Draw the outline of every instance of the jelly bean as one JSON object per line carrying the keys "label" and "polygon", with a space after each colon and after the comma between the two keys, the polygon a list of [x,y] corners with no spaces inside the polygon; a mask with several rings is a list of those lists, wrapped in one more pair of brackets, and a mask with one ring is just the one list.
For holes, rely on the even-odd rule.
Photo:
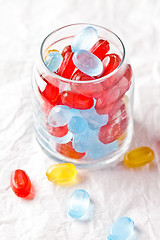
{"label": "jelly bean", "polygon": [[[49,54],[49,53],[54,52],[59,52],[59,51],[55,49],[51,49],[47,48],[43,55],[44,61],[45,61],[47,57]],[[48,49],[49,49],[49,50],[48,51]]]}
{"label": "jelly bean", "polygon": [[55,51],[51,51],[53,52],[50,52],[46,58],[45,63],[45,64],[48,68],[49,70],[53,72],[57,71],[57,70],[59,67],[63,59],[60,53],[61,52]]}
{"label": "jelly bean", "polygon": [[14,171],[11,176],[11,179],[10,184],[12,189],[16,196],[23,198],[26,198],[31,192],[31,182],[29,177],[25,171],[19,169],[15,171]]}
{"label": "jelly bean", "polygon": [[106,144],[114,141],[120,137],[123,133],[127,127],[128,122],[128,118],[126,112],[127,111],[124,111],[119,118],[109,121],[108,123],[100,128],[99,135],[99,139],[102,143]]}
{"label": "jelly bean", "polygon": [[61,95],[59,94],[55,102],[56,105],[63,105],[61,98]]}
{"label": "jelly bean", "polygon": [[118,118],[123,114],[121,113],[124,113],[126,109],[124,101],[122,101],[121,99],[119,100],[118,101],[114,103],[112,110],[110,111],[108,115],[109,115],[109,119],[110,121]]}
{"label": "jelly bean", "polygon": [[63,155],[70,158],[76,159],[80,159],[86,154],[84,153],[86,152],[82,153],[75,151],[75,150],[72,145],[72,142],[69,142],[65,144],[57,144],[56,147],[57,152],[58,152]]}
{"label": "jelly bean", "polygon": [[139,167],[151,162],[154,158],[154,153],[152,149],[148,147],[141,147],[134,149],[125,154],[124,159],[124,164],[128,167]]}
{"label": "jelly bean", "polygon": [[132,69],[130,64],[127,64],[126,70],[124,76],[128,79],[129,83],[132,77]]}
{"label": "jelly bean", "polygon": [[101,74],[103,70],[103,65],[101,61],[100,61],[98,57],[97,57],[93,54],[88,51],[84,50],[78,50],[80,51],[76,51],[73,56],[73,61],[76,67],[81,71],[86,74],[90,76],[96,76]]}
{"label": "jelly bean", "polygon": [[62,62],[58,70],[57,69],[57,74],[65,78],[70,79],[75,69],[75,66],[72,60],[73,54],[75,53],[71,52],[67,52],[64,57]]}
{"label": "jelly bean", "polygon": [[130,83],[126,77],[122,77],[122,78],[118,83],[117,82],[115,86],[117,86],[120,92],[119,97],[120,98],[129,90],[130,84]]}
{"label": "jelly bean", "polygon": [[88,126],[86,120],[81,117],[75,116],[73,117],[72,118],[68,124],[68,128],[71,133],[76,134],[82,134],[86,131]]}
{"label": "jelly bean", "polygon": [[63,144],[66,144],[70,142],[72,140],[73,136],[74,135],[70,132],[68,132],[65,136],[61,137],[56,137],[52,135],[52,137],[50,139],[51,145],[53,142],[53,146],[55,143]]}
{"label": "jelly bean", "polygon": [[98,159],[102,157],[106,156],[115,151],[118,149],[118,145],[117,141],[113,141],[113,142],[107,144],[103,144],[103,143],[99,141],[95,141],[93,145],[91,147],[88,152],[88,155],[93,159]]}
{"label": "jelly bean", "polygon": [[92,109],[81,111],[80,112],[80,113],[83,117],[84,118],[88,121],[87,122],[94,126],[94,128],[100,128],[102,126],[107,124],[108,120],[108,114],[104,115],[101,115],[97,114],[96,110],[94,109],[96,108],[92,108]]}
{"label": "jelly bean", "polygon": [[48,124],[46,124],[47,129],[50,134],[56,137],[64,137],[68,132],[68,126],[66,125],[58,127],[53,127]]}
{"label": "jelly bean", "polygon": [[48,115],[50,111],[55,105],[55,103],[51,104],[47,101],[42,101],[41,106],[42,111],[48,116]]}
{"label": "jelly bean", "polygon": [[102,77],[110,73],[116,69],[119,65],[121,62],[121,58],[116,54],[107,54],[103,60],[102,62],[104,67],[104,71],[101,77]]}
{"label": "jelly bean", "polygon": [[82,49],[83,50],[88,50],[95,44],[98,39],[98,37],[97,30],[94,28],[90,26],[89,26],[85,28],[76,35],[73,40],[71,46],[73,52],[75,52]]}
{"label": "jelly bean", "polygon": [[129,236],[130,237],[133,232],[134,228],[134,224],[133,220],[127,217],[121,217],[123,218],[119,218],[116,222],[115,221],[109,230],[107,236],[108,240],[127,240]]}
{"label": "jelly bean", "polygon": [[69,107],[61,105],[59,105],[54,107],[53,107],[50,112],[48,116],[48,124],[53,127],[60,127],[66,125],[70,121],[72,117],[72,113]]}
{"label": "jelly bean", "polygon": [[61,54],[64,59],[65,54],[68,52],[72,52],[71,45],[67,45],[69,46],[65,46]]}
{"label": "jelly bean", "polygon": [[114,103],[108,105],[104,105],[103,108],[100,104],[95,106],[96,111],[99,115],[103,115],[107,114],[113,109]]}
{"label": "jelly bean", "polygon": [[45,100],[47,100],[50,104],[54,104],[56,100],[58,97],[59,93],[59,89],[55,86],[49,83],[47,83],[45,88],[42,92],[38,86],[38,88],[42,98]]}
{"label": "jelly bean", "polygon": [[88,192],[85,192],[87,191],[80,189],[78,189],[74,191],[69,199],[68,204],[68,214],[73,218],[80,218],[84,216],[87,212],[89,208],[90,204],[90,198]]}
{"label": "jelly bean", "polygon": [[110,49],[109,42],[107,40],[99,39],[95,45],[90,49],[90,52],[97,56],[101,61],[105,56],[106,54]]}
{"label": "jelly bean", "polygon": [[63,104],[68,106],[72,108],[84,110],[89,109],[93,106],[94,103],[93,98],[88,97],[71,91],[65,91],[61,93],[61,97],[62,101]]}
{"label": "jelly bean", "polygon": [[76,167],[73,164],[69,163],[61,163],[59,164],[53,165],[48,168],[46,174],[47,177],[49,181],[53,182],[54,183],[66,183],[73,180],[76,177],[77,173]]}
{"label": "jelly bean", "polygon": [[[91,84],[90,82],[88,83],[86,82],[86,83],[83,81],[89,81],[95,80],[95,78],[84,73],[79,70],[75,71],[71,78],[72,80],[76,80],[77,82],[76,84],[75,82],[71,84],[71,89],[84,95],[90,97],[98,97],[101,93],[103,91],[103,87],[101,83],[102,82],[96,83],[92,82]],[[82,81],[84,82],[82,84],[80,81]]]}

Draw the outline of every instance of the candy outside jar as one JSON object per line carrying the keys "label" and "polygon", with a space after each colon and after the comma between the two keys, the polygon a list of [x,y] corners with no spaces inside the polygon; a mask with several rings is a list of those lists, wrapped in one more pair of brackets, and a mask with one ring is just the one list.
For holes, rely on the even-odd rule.
{"label": "candy outside jar", "polygon": [[132,111],[134,82],[133,84],[132,69],[126,58],[125,49],[123,43],[117,35],[105,28],[96,25],[88,24],[73,24],[61,28],[48,35],[44,40],[41,46],[40,53],[40,57],[34,69],[32,82],[33,92],[33,104],[34,126],[36,137],[42,148],[54,159],[65,162],[70,162],[82,167],[89,167],[112,163],[120,160],[120,157],[125,153],[129,146],[132,138],[133,130],[133,116]]}

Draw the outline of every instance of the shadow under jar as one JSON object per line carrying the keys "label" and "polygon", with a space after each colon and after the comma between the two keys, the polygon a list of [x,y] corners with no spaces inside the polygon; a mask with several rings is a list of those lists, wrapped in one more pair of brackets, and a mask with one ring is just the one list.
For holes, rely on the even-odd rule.
{"label": "shadow under jar", "polygon": [[[34,126],[36,138],[43,149],[54,159],[65,162],[71,162],[81,167],[93,167],[103,164],[109,164],[120,160],[120,157],[125,153],[129,146],[132,138],[133,130],[133,115],[132,111],[133,105],[133,94],[134,86],[132,74],[132,69],[126,58],[124,45],[118,36],[109,30],[100,26],[89,24],[73,24],[61,28],[53,32],[46,37],[41,45],[40,58],[34,68],[32,81],[33,93],[33,104]],[[88,50],[98,57],[103,64],[103,70],[101,74],[97,76],[89,76],[81,71],[74,65],[73,58],[74,53],[69,45],[71,45],[75,36],[88,26],[92,27],[97,30],[98,36],[97,42]],[[56,72],[51,71],[46,65],[46,59],[49,54],[58,50],[64,59]],[[108,48],[104,50],[102,44],[108,42]]]}

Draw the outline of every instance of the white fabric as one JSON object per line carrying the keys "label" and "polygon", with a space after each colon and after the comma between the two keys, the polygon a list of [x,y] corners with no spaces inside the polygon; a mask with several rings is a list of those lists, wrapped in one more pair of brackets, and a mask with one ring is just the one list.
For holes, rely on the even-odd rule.
{"label": "white fabric", "polygon": [[[160,55],[160,32],[159,28],[160,18],[160,0],[154,0],[87,0],[34,0],[30,1],[12,0],[0,1],[1,10],[0,19],[0,79],[1,83],[0,92],[0,240],[7,240],[83,240],[106,240],[107,231],[112,222],[122,216],[129,216],[134,220],[137,230],[137,239],[146,240],[160,239],[159,217],[160,213],[160,169],[159,165],[160,155]],[[40,45],[44,37],[53,30],[64,25],[77,22],[86,22],[99,24],[111,29],[121,37],[126,47],[127,53],[133,68],[135,79],[135,93],[134,110],[135,132],[131,148],[147,145],[155,150],[155,158],[153,163],[139,169],[128,169],[121,163],[113,168],[104,168],[100,170],[78,170],[81,180],[76,186],[64,187],[55,185],[49,182],[45,175],[46,169],[55,162],[45,155],[34,138],[32,127],[31,88],[31,75],[33,65],[39,52]],[[77,188],[88,190],[94,205],[94,216],[92,220],[84,222],[76,221],[69,218],[66,213],[66,205],[69,195]],[[36,197],[31,201],[26,201],[15,196],[10,187],[10,173],[17,168],[24,169],[29,175],[36,189]]]}

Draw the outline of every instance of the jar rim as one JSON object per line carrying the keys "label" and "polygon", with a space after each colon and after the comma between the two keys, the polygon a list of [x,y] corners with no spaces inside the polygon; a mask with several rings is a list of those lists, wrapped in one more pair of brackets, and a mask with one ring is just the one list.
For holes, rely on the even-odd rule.
{"label": "jar rim", "polygon": [[[80,83],[78,84],[85,83],[95,83],[103,81],[117,73],[118,71],[121,67],[125,59],[125,47],[122,41],[117,34],[116,34],[110,30],[106,28],[96,24],[84,23],[76,23],[72,24],[66,25],[53,31],[45,37],[41,45],[40,50],[40,56],[41,62],[45,68],[45,69],[47,73],[55,78],[57,78],[62,81],[64,82],[73,83]],[[102,77],[92,80],[79,81],[65,78],[60,76],[54,72],[50,71],[48,67],[46,65],[42,54],[45,41],[53,34],[57,32],[62,30],[63,29],[67,28],[68,27],[75,26],[82,25],[96,27],[100,28],[110,33],[116,37],[119,41],[122,47],[122,58],[120,63],[117,67],[116,69],[115,69],[110,73]]]}

